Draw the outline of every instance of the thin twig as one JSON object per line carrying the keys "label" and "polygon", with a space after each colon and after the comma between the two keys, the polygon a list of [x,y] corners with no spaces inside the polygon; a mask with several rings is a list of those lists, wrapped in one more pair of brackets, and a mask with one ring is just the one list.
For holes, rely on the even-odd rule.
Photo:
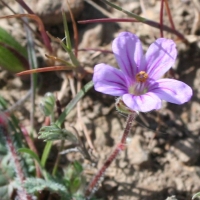
{"label": "thin twig", "polygon": [[107,11],[101,7],[93,1],[89,0],[86,0],[84,1],[91,5],[98,10],[104,15],[110,18],[114,17],[113,16],[113,14],[111,14]]}
{"label": "thin twig", "polygon": [[25,105],[23,104],[27,101],[31,94],[31,90],[29,90],[26,94],[25,96],[20,99],[13,105],[4,112],[11,113],[15,111],[18,110],[23,106]]}
{"label": "thin twig", "polygon": [[[117,19],[115,18],[111,19],[106,18],[102,19],[98,19],[86,20],[78,21],[78,23],[83,24],[92,23],[96,23],[100,22],[102,23],[119,22],[138,22],[143,23],[155,28],[159,28],[160,30],[160,24],[154,21],[149,20],[143,21],[141,22],[135,19],[129,18],[123,19],[125,18]],[[173,29],[165,25],[163,25],[163,30],[164,30],[170,33],[177,35],[178,37],[186,42],[187,42],[187,41],[183,34],[182,34],[178,31],[177,30],[173,30]]]}
{"label": "thin twig", "polygon": [[78,140],[79,145],[80,146],[76,148],[78,148],[80,153],[82,154],[84,158],[88,160],[92,163],[96,163],[88,152],[88,151],[85,146],[85,144],[81,139],[77,130],[75,127],[71,126],[72,130],[73,129],[76,136]]}
{"label": "thin twig", "polygon": [[[34,48],[34,43],[31,32],[30,31],[27,27],[26,25],[24,28],[26,32],[27,36],[28,39],[27,44],[28,55],[29,65],[31,69],[34,69],[38,67],[37,64],[36,56]],[[31,104],[30,119],[32,131],[34,128],[34,122],[35,106],[35,100],[36,84],[36,76],[35,74],[31,74]],[[26,18],[23,19],[28,23],[28,19]]]}
{"label": "thin twig", "polygon": [[78,51],[99,51],[99,52],[107,54],[108,53],[113,54],[113,52],[108,50],[106,50],[95,48],[80,48],[82,49],[78,49]]}
{"label": "thin twig", "polygon": [[194,18],[191,31],[191,34],[195,34],[195,33],[199,27],[200,17],[200,8],[199,1],[197,0],[192,0],[192,2],[194,6]]}
{"label": "thin twig", "polygon": [[[91,138],[89,134],[89,132],[84,122],[83,121],[81,114],[81,108],[80,104],[81,106],[81,102],[80,100],[77,104],[77,110],[78,120],[79,120],[83,130],[85,136],[87,141],[90,148],[95,151],[95,148],[92,142]],[[78,93],[81,89],[81,84],[82,86],[81,81],[82,80],[78,80],[77,85],[77,91]]]}
{"label": "thin twig", "polygon": [[72,75],[69,75],[68,77],[71,91],[72,93],[72,95],[73,99],[76,95],[76,90],[74,84],[74,77],[73,79]]}
{"label": "thin twig", "polygon": [[142,12],[146,18],[145,14],[146,16],[146,12],[145,5],[143,0],[140,0],[140,5]]}
{"label": "thin twig", "polygon": [[56,97],[60,100],[62,100],[62,99],[66,92],[66,88],[67,88],[69,82],[67,76],[66,78],[66,74],[67,73],[63,72],[62,71],[61,76],[63,80],[61,88],[57,96],[59,97]]}
{"label": "thin twig", "polygon": [[[6,6],[13,14],[17,14],[9,5],[2,0],[0,0],[4,6]],[[31,26],[22,19],[19,20],[24,21],[22,22],[26,24],[26,26],[28,26],[31,31],[35,33],[35,32]],[[39,36],[40,38],[40,34],[36,33],[38,37]]]}
{"label": "thin twig", "polygon": [[[82,120],[80,108],[80,100],[77,104],[77,110],[78,120],[80,120],[80,123],[82,127],[84,133],[87,141],[91,149],[95,150],[95,149],[93,145],[87,129],[87,128]],[[71,88],[73,98],[75,97],[76,93],[76,91],[74,85],[74,79],[71,77],[69,77],[70,88]],[[78,80],[77,87],[77,91],[78,93],[81,89],[81,84],[80,80]]]}

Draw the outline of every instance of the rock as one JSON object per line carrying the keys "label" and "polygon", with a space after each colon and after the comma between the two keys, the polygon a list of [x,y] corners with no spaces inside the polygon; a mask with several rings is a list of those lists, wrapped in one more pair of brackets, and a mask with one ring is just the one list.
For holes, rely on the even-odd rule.
{"label": "rock", "polygon": [[100,127],[96,127],[95,131],[96,139],[94,141],[95,146],[98,147],[102,149],[107,143],[107,138],[105,133]]}
{"label": "rock", "polygon": [[123,160],[120,160],[119,163],[119,167],[122,169],[124,169],[128,166],[128,162]]}
{"label": "rock", "polygon": [[148,163],[149,159],[149,153],[145,150],[143,148],[141,144],[141,136],[137,135],[136,135],[132,138],[132,140],[128,145],[127,150],[128,156],[130,160],[130,162],[131,164],[140,165],[140,166],[145,164]]}
{"label": "rock", "polygon": [[85,47],[95,48],[99,46],[100,46],[101,43],[103,38],[103,26],[102,24],[98,24],[96,25],[89,25],[88,30],[85,31],[83,37],[83,38],[79,46],[79,48],[87,48]]}
{"label": "rock", "polygon": [[[63,22],[62,15],[62,10],[64,11],[66,15],[67,21],[71,21],[70,13],[68,8],[67,1],[67,0],[33,0],[30,0],[26,1],[27,5],[32,9],[34,13],[38,15],[42,20],[44,24],[49,25],[62,23]],[[83,9],[84,7],[84,1],[82,0],[68,0],[68,2],[69,1],[70,8],[75,18],[78,16]]]}
{"label": "rock", "polygon": [[115,190],[118,185],[117,182],[116,182],[112,180],[105,180],[104,182],[104,186],[103,186],[106,191],[108,191],[108,192],[113,190],[114,188]]}
{"label": "rock", "polygon": [[169,197],[165,200],[177,200],[176,196],[170,196],[172,197]]}

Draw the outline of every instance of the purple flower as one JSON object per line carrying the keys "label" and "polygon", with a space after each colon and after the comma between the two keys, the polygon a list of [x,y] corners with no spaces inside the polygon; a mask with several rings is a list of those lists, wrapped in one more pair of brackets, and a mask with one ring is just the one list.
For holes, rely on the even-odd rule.
{"label": "purple flower", "polygon": [[192,88],[180,81],[172,79],[160,79],[171,67],[174,63],[177,55],[176,45],[171,39],[159,38],[153,44],[152,43],[144,56],[141,43],[138,37],[131,33],[127,32],[123,32],[113,41],[112,46],[113,52],[120,68],[118,69],[103,63],[95,65],[93,79],[95,90],[107,94],[114,96],[120,96],[127,107],[135,111],[147,112],[152,110],[161,108],[161,99],[176,104],[182,104],[190,100],[192,93]]}

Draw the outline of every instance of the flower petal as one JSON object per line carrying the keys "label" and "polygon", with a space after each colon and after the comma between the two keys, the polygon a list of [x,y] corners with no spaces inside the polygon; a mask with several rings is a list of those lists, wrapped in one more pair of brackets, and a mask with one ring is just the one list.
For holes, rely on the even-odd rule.
{"label": "flower petal", "polygon": [[149,90],[157,95],[160,99],[165,100],[172,103],[178,104],[182,104],[190,100],[191,97],[193,93],[191,87],[184,83],[183,82],[172,79],[161,79],[157,81],[149,88]]}
{"label": "flower petal", "polygon": [[108,65],[102,63],[95,66],[94,71],[93,79],[95,90],[103,93],[115,96],[120,96],[126,93],[127,93],[127,89],[125,76],[122,71]]}
{"label": "flower petal", "polygon": [[146,62],[145,66],[145,70],[148,74],[150,78],[156,80],[163,76],[172,66],[174,63],[177,56],[176,44],[172,41],[173,40],[163,38],[159,38],[152,44],[150,46],[145,56]]}
{"label": "flower petal", "polygon": [[127,32],[121,32],[118,37],[114,39],[113,43],[112,44],[112,49],[119,66],[121,69],[125,74],[133,79],[134,79],[136,74],[137,74],[143,58],[143,52],[141,43],[138,37],[131,33]]}
{"label": "flower petal", "polygon": [[154,93],[150,92],[149,92],[145,94],[140,96],[135,96],[130,94],[126,94],[122,96],[122,98],[125,104],[131,109],[135,111],[146,112],[156,109],[156,110],[161,108],[161,101]]}

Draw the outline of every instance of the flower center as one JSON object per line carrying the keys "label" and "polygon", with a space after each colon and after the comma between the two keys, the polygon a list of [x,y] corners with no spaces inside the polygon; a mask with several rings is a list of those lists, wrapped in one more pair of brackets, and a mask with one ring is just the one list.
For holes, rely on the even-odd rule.
{"label": "flower center", "polygon": [[139,82],[143,83],[146,82],[147,78],[148,78],[148,74],[144,71],[140,71],[137,75],[136,73],[136,81]]}
{"label": "flower center", "polygon": [[147,85],[145,83],[148,78],[148,74],[144,71],[140,71],[138,74],[137,73],[135,79],[137,80],[132,84],[129,86],[129,90],[128,90],[130,94],[139,95],[145,94],[148,90]]}

